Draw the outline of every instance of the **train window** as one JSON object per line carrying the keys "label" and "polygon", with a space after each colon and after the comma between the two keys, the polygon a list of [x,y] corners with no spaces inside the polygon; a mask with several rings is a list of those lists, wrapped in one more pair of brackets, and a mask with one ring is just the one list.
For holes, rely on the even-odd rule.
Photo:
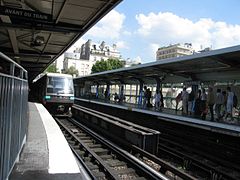
{"label": "train window", "polygon": [[73,94],[73,85],[72,78],[60,77],[48,77],[47,90],[48,93],[61,94]]}

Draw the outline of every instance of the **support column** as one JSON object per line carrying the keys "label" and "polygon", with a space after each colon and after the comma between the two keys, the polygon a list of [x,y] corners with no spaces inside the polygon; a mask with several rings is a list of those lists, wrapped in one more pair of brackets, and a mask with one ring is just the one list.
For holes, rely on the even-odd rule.
{"label": "support column", "polygon": [[132,92],[132,84],[130,84],[130,98],[129,99],[131,104]]}
{"label": "support column", "polygon": [[191,87],[193,92],[196,93],[198,91],[199,85],[192,85],[192,87]]}
{"label": "support column", "polygon": [[136,84],[136,89],[135,100],[135,104],[139,103],[138,102],[138,97],[137,99],[138,95],[138,84]]}
{"label": "support column", "polygon": [[99,84],[97,84],[96,91],[96,99],[98,99],[99,91]]}
{"label": "support column", "polygon": [[107,83],[106,89],[104,93],[106,101],[107,100],[111,100],[109,99],[110,97],[110,85],[111,84]]}
{"label": "support column", "polygon": [[156,89],[156,91],[160,91],[161,89],[161,79],[157,78],[155,78],[157,84]]}
{"label": "support column", "polygon": [[141,80],[139,80],[140,84],[139,89],[139,95],[138,104],[139,106],[142,105],[143,91],[143,81]]}
{"label": "support column", "polygon": [[124,86],[122,83],[119,87],[119,102],[123,102],[124,98]]}

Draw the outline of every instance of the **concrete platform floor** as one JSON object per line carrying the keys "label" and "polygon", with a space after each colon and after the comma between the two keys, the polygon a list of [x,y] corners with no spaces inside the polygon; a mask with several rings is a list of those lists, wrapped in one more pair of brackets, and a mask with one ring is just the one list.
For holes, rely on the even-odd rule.
{"label": "concrete platform floor", "polygon": [[54,120],[44,107],[40,104],[33,103],[29,103],[29,124],[28,129],[27,140],[25,145],[20,155],[19,161],[15,165],[13,170],[9,178],[11,180],[66,180],[70,179],[72,180],[87,179],[89,178],[86,173],[82,166],[78,164],[65,139],[59,128]]}

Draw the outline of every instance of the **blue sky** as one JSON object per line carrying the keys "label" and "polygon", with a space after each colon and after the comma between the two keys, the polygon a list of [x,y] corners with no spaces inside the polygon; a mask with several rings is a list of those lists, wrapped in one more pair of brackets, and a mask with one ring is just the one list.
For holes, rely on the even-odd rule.
{"label": "blue sky", "polygon": [[[144,63],[155,61],[155,53],[158,47],[176,43],[183,43],[187,42],[192,43],[194,48],[197,50],[210,46],[214,49],[222,48],[240,44],[240,13],[239,9],[240,5],[240,0],[204,0],[200,1],[186,0],[124,0],[120,4],[101,20],[74,45],[74,47],[78,46],[85,42],[88,39],[92,39],[93,42],[99,43],[104,40],[108,45],[116,44],[124,59],[140,59]],[[72,51],[73,47],[68,50],[68,51]]]}

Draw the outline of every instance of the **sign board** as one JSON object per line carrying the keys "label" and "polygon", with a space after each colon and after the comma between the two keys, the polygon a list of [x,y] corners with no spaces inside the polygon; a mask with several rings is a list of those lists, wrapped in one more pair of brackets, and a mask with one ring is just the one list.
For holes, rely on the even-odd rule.
{"label": "sign board", "polygon": [[20,9],[12,8],[4,6],[0,6],[0,14],[2,15],[6,15],[11,17],[22,18],[27,20],[38,21],[51,22],[52,20],[52,16],[48,14],[44,13],[42,13],[34,11]]}

